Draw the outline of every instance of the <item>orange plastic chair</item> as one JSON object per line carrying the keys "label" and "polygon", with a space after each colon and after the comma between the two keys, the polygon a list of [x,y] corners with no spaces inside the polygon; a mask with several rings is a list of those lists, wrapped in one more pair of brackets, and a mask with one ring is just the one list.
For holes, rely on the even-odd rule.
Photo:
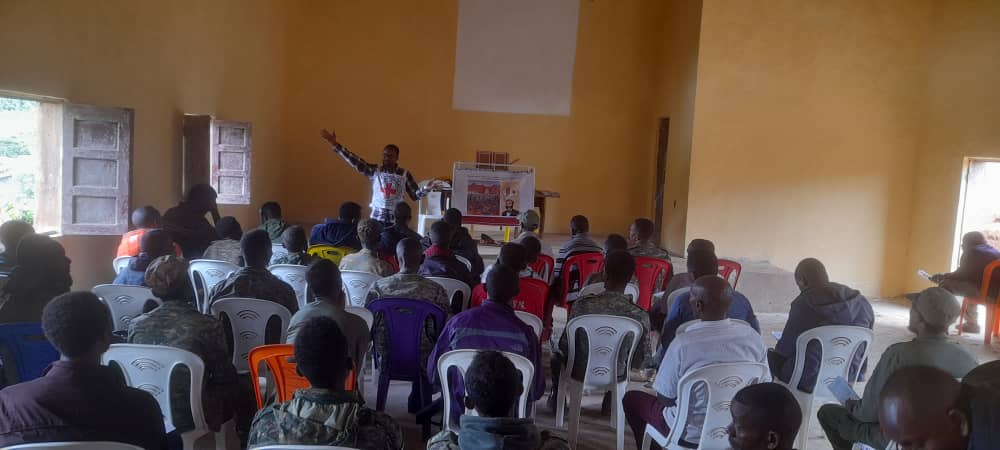
{"label": "orange plastic chair", "polygon": [[[258,382],[258,370],[261,362],[265,362],[277,387],[277,400],[282,403],[291,399],[295,391],[310,387],[309,381],[297,373],[292,344],[274,344],[260,346],[251,350],[249,354],[251,381],[255,387],[254,391],[258,409],[263,408],[263,397]],[[345,390],[352,391],[357,388],[356,370],[352,370],[345,382]]]}
{"label": "orange plastic chair", "polygon": [[986,323],[987,327],[984,331],[984,344],[988,347],[991,343],[992,336],[1000,336],[1000,314],[998,314],[998,307],[1000,307],[1000,301],[995,297],[990,302],[990,286],[994,271],[1000,268],[1000,259],[990,263],[984,270],[983,280],[979,298],[974,298],[964,297],[963,300],[961,313],[958,324],[958,334],[962,335],[962,328],[967,309],[971,305],[974,307],[981,304],[985,306],[987,312]]}
{"label": "orange plastic chair", "polygon": [[566,259],[562,266],[560,275],[561,279],[561,303],[565,308],[568,304],[568,296],[570,289],[570,273],[574,267],[579,274],[578,285],[573,287],[580,289],[589,276],[594,273],[601,271],[604,264],[604,257],[602,253],[594,252],[588,252],[574,255]]}
{"label": "orange plastic chair", "polygon": [[[733,289],[735,290],[743,267],[737,262],[725,259],[718,259],[718,275],[730,282]],[[732,280],[729,279],[732,274],[733,276]]]}
{"label": "orange plastic chair", "polygon": [[673,274],[672,265],[668,262],[659,258],[645,257],[635,257],[635,275],[638,281],[639,289],[639,297],[636,305],[646,311],[650,310],[653,294],[663,290]]}
{"label": "orange plastic chair", "polygon": [[307,251],[309,255],[329,260],[339,265],[341,259],[345,256],[356,252],[355,249],[348,247],[336,247],[328,245],[314,245],[309,247]]}

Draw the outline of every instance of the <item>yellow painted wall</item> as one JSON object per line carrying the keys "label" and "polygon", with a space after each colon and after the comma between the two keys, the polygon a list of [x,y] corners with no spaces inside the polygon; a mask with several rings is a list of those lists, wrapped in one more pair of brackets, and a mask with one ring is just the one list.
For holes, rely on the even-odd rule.
{"label": "yellow painted wall", "polygon": [[904,273],[907,290],[924,289],[928,284],[913,273],[920,267],[932,272],[949,271],[953,248],[963,161],[965,157],[1000,157],[1000,25],[1000,3],[988,0],[976,1],[936,1],[933,13],[934,20],[929,35],[926,82],[920,89],[926,97],[923,123],[918,144],[911,232]]}
{"label": "yellow painted wall", "polygon": [[912,0],[884,1],[802,1],[798,0],[740,1],[705,0],[702,10],[687,227],[687,236],[714,239],[720,254],[766,260],[789,270],[803,257],[814,256],[826,262],[832,278],[873,294],[899,294],[905,286],[901,269],[909,241],[914,163],[918,143],[923,45],[929,26],[930,3]]}
{"label": "yellow painted wall", "polygon": [[648,138],[656,126],[652,111],[659,29],[658,16],[650,13],[657,0],[581,1],[571,116],[561,117],[456,111],[451,108],[457,26],[457,1],[420,2],[398,0],[375,2],[301,1],[291,5],[287,53],[288,68],[285,86],[286,181],[283,198],[289,217],[305,222],[318,222],[325,216],[334,216],[341,201],[352,200],[368,203],[370,184],[334,156],[318,135],[320,127],[334,128],[345,145],[374,162],[385,144],[396,143],[401,149],[401,164],[421,179],[451,174],[453,160],[472,160],[477,149],[509,151],[520,163],[537,167],[536,187],[559,191],[563,197],[550,203],[546,230],[566,233],[570,216],[581,213],[589,215],[594,232],[625,232],[632,219],[650,212],[654,147]]}
{"label": "yellow painted wall", "polygon": [[[277,1],[195,0],[171,1],[80,0],[40,1],[0,0],[0,89],[60,97],[76,103],[135,108],[132,205],[153,204],[163,212],[179,200],[181,187],[180,134],[182,113],[209,113],[225,119],[252,121],[254,127],[254,166],[253,197],[256,204],[280,194],[279,186],[282,143],[280,120],[285,18],[283,4]],[[110,264],[118,237],[68,237],[60,238],[73,261],[74,288],[86,289],[114,278]],[[223,215],[235,215],[246,228],[258,224],[256,207],[221,207]]]}

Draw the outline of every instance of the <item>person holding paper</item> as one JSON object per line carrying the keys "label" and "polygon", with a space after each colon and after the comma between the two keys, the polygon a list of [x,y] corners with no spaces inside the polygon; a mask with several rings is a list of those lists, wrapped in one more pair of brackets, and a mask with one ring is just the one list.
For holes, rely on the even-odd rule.
{"label": "person holding paper", "polygon": [[[947,329],[959,316],[961,308],[954,296],[943,288],[934,287],[925,290],[909,299],[912,301],[908,330],[916,334],[916,338],[908,342],[897,343],[887,348],[876,366],[860,400],[847,400],[844,405],[828,404],[818,409],[818,420],[834,450],[850,450],[854,443],[862,443],[878,449],[885,448],[889,441],[881,432],[878,414],[879,399],[888,379],[900,369],[916,366],[930,366],[944,371],[954,378],[962,378],[977,365],[976,357],[957,344],[948,340]],[[933,390],[928,390],[928,396],[933,396]]]}
{"label": "person holding paper", "polygon": [[[986,267],[992,262],[1000,258],[1000,251],[988,244],[983,233],[975,231],[964,234],[962,241],[962,255],[957,269],[952,272],[932,275],[929,279],[953,294],[959,296],[976,298],[980,296],[984,272]],[[966,311],[962,332],[976,334],[980,332],[980,327],[978,321],[978,306],[972,305]],[[990,296],[996,299],[997,289],[993,284],[990,291]]]}

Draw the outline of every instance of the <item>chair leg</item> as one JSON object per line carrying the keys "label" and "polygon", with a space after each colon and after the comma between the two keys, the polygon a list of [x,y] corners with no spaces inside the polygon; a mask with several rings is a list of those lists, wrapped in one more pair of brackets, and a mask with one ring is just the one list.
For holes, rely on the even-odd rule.
{"label": "chair leg", "polygon": [[614,426],[616,431],[616,450],[624,450],[625,444],[625,422],[624,413],[622,405],[622,401],[628,381],[624,383],[616,384],[613,390],[613,397],[614,403],[612,409],[612,413],[615,420]]}
{"label": "chair leg", "polygon": [[986,326],[983,331],[985,336],[984,341],[985,346],[990,347],[992,337],[996,326],[996,309],[991,305],[987,303],[986,306]]}
{"label": "chair leg", "polygon": [[214,433],[214,437],[216,450],[228,450],[228,442],[231,436],[236,436],[235,429],[235,419],[231,419],[231,420],[221,425],[219,432]]}
{"label": "chair leg", "polygon": [[569,409],[569,445],[571,450],[575,450],[577,447],[581,409],[583,393],[582,384],[574,384],[571,388],[573,391],[569,393],[569,398],[570,402]]}
{"label": "chair leg", "polygon": [[566,391],[568,387],[564,377],[560,377],[557,395],[557,400],[555,403],[556,407],[555,416],[556,414],[555,423],[556,427],[564,427],[565,421]]}
{"label": "chair leg", "polygon": [[378,387],[376,403],[376,410],[380,412],[384,411],[385,409],[386,398],[390,380],[387,374],[381,374],[378,380]]}
{"label": "chair leg", "polygon": [[650,450],[651,446],[651,442],[652,440],[651,436],[648,432],[644,432],[644,433],[641,450]]}

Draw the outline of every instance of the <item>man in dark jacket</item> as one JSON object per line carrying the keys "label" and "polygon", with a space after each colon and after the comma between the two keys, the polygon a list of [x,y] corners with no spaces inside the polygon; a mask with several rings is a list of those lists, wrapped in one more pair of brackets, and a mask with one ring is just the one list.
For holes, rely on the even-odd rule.
{"label": "man in dark jacket", "polygon": [[346,202],[339,208],[339,218],[336,220],[327,220],[326,223],[317,225],[313,227],[309,240],[309,245],[328,245],[336,247],[348,247],[357,250],[361,250],[362,246],[357,233],[357,225],[360,219],[361,213],[361,206],[353,202]]}
{"label": "man in dark jacket", "polygon": [[462,226],[463,215],[458,209],[452,208],[445,211],[443,217],[443,221],[451,225],[454,230],[450,245],[451,250],[457,255],[461,256],[469,260],[472,266],[471,271],[473,275],[476,279],[480,278],[485,269],[484,261],[478,251],[478,244],[472,237],[467,228]]}
{"label": "man in dark jacket", "polygon": [[[983,234],[975,231],[964,234],[962,242],[962,254],[958,268],[953,272],[934,275],[929,279],[957,296],[978,298],[981,293],[981,288],[985,268],[992,262],[1000,258],[1000,251],[987,244]],[[978,323],[978,307],[967,307],[962,331],[975,334],[980,332],[980,327]],[[997,292],[997,286],[991,286],[990,294],[994,299]]]}
{"label": "man in dark jacket", "polygon": [[[843,285],[829,281],[828,273],[821,262],[813,258],[806,258],[799,263],[795,271],[795,280],[801,292],[792,302],[784,329],[775,349],[769,351],[768,360],[773,376],[788,384],[794,370],[797,340],[802,333],[821,326],[836,325],[858,326],[872,329],[874,316],[870,302],[858,291]],[[812,392],[820,363],[821,353],[818,343],[812,341],[807,348],[806,359],[802,379],[798,387],[801,391]],[[858,371],[862,361],[860,353],[851,364],[852,373]]]}
{"label": "man in dark jacket", "polygon": [[448,243],[453,242],[452,237],[454,230],[452,226],[443,221],[433,223],[429,234],[432,244],[425,252],[425,258],[418,271],[419,275],[426,277],[439,277],[455,279],[464,282],[470,286],[478,284],[478,277],[474,276],[465,265],[456,258],[455,254]]}

